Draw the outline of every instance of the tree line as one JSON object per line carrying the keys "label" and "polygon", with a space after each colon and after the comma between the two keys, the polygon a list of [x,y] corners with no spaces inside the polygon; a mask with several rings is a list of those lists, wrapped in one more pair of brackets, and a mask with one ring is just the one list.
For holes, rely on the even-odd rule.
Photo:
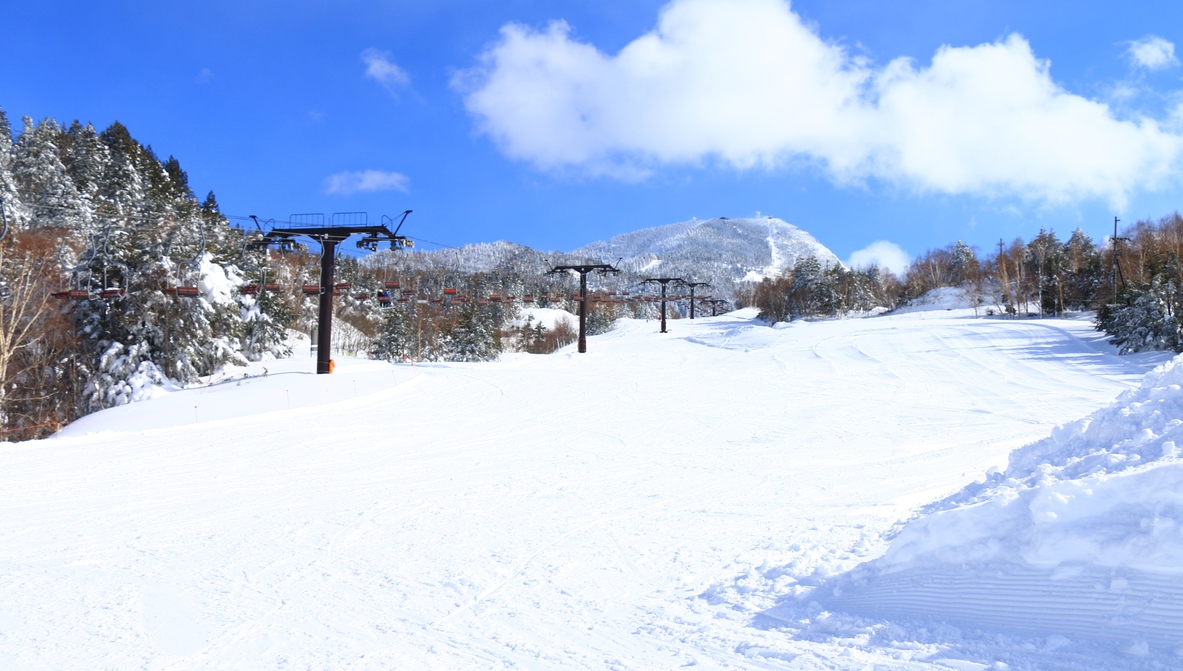
{"label": "tree line", "polygon": [[839,266],[822,267],[814,258],[803,259],[777,277],[766,279],[746,293],[737,294],[737,302],[757,306],[768,321],[824,317],[893,310],[942,287],[955,288],[964,302],[980,314],[1014,317],[1058,316],[1070,312],[1095,311],[1096,328],[1106,332],[1122,354],[1157,348],[1183,353],[1183,293],[1183,218],[1176,212],[1156,221],[1142,220],[1123,229],[1115,243],[1107,238],[1099,244],[1078,228],[1064,241],[1053,230],[1041,229],[1031,240],[1016,239],[985,252],[959,241],[942,248],[930,249],[913,260],[901,276],[879,267],[852,270]]}
{"label": "tree line", "polygon": [[[0,441],[40,437],[85,414],[150,396],[155,389],[191,385],[229,365],[289,356],[290,329],[310,333],[316,318],[316,299],[303,294],[301,286],[319,283],[318,250],[298,246],[286,254],[250,245],[258,231],[231,225],[212,192],[198,200],[177,158],[162,159],[118,122],[99,132],[90,124],[24,120],[15,138],[6,114],[0,109],[0,376]],[[517,323],[516,305],[469,303],[452,307],[417,301],[419,294],[436,296],[447,286],[476,297],[492,293],[515,294],[550,289],[555,297],[539,303],[572,311],[570,278],[537,278],[536,273],[496,268],[485,273],[413,266],[396,253],[365,260],[339,256],[337,282],[354,285],[335,304],[335,314],[361,342],[335,343],[340,348],[388,359],[475,361],[494,358],[505,349],[550,352],[575,338],[567,329]],[[416,291],[416,300],[380,299],[392,277]],[[620,310],[607,305],[593,310],[592,331],[608,329]]]}

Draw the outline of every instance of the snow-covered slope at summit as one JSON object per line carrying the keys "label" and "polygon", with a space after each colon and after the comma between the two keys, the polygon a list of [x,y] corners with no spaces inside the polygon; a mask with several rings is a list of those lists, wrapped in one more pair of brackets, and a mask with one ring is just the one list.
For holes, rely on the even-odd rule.
{"label": "snow-covered slope at summit", "polygon": [[[650,228],[616,236],[607,241],[593,243],[576,250],[574,254],[614,263],[621,257],[625,267],[639,271],[643,268],[654,272],[675,274],[686,273],[704,278],[708,276],[718,283],[732,283],[742,280],[774,275],[803,257],[814,256],[824,265],[842,265],[837,257],[810,234],[782,220],[770,217],[755,218],[719,218],[707,220],[694,220]],[[659,261],[660,268],[652,264]]]}
{"label": "snow-covered slope at summit", "polygon": [[1014,451],[1008,468],[928,508],[929,513],[906,526],[884,556],[823,587],[820,601],[841,610],[890,616],[927,616],[981,627],[1118,641],[1145,655],[1152,646],[1183,653],[1183,466],[1178,445],[1183,445],[1183,357],[1148,375],[1140,388],[1123,393],[1114,403],[1079,421],[1055,428],[1050,437]]}
{"label": "snow-covered slope at summit", "polygon": [[934,669],[1035,668],[1078,669],[1161,668],[1179,664],[1169,651],[1152,645],[1141,658],[1079,640],[989,634],[812,613],[777,620],[771,609],[883,552],[894,524],[1005,462],[1008,452],[1106,404],[1139,381],[1161,356],[1117,357],[1085,320],[973,320],[967,310],[764,327],[750,310],[698,321],[673,320],[664,336],[653,322],[631,321],[589,342],[589,354],[513,355],[498,363],[403,366],[341,358],[333,376],[313,376],[308,358],[268,363],[268,375],[236,379],[101,413],[60,439],[0,446],[0,667],[16,669],[553,669],[803,669]]}
{"label": "snow-covered slope at summit", "polygon": [[824,266],[842,265],[831,251],[802,229],[774,217],[750,218],[695,220],[648,228],[616,236],[606,241],[595,242],[568,253],[544,252],[504,241],[469,245],[454,249],[381,252],[369,258],[368,263],[395,262],[402,270],[489,272],[499,268],[516,271],[525,275],[541,275],[555,265],[577,259],[591,259],[619,265],[625,272],[622,286],[627,286],[643,275],[665,274],[712,283],[717,295],[728,296],[736,283],[773,276],[805,256],[815,256]]}

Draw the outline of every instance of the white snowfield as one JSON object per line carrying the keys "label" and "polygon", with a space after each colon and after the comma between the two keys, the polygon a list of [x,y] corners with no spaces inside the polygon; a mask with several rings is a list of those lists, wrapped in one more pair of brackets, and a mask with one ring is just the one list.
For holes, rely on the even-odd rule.
{"label": "white snowfield", "polygon": [[[1087,320],[973,319],[968,310],[762,327],[750,311],[670,324],[671,334],[659,334],[657,322],[632,321],[589,342],[589,354],[513,355],[498,363],[407,366],[341,359],[333,376],[314,376],[308,357],[262,364],[269,371],[96,414],[49,441],[0,446],[0,669],[669,669],[687,667],[742,669],[1179,668],[1181,660],[1155,640],[1097,643],[1072,631],[1027,633],[986,621],[957,627],[925,614],[839,614],[820,602],[845,572],[886,552],[892,528],[928,505],[1007,465],[1007,453],[1108,404],[1167,356],[1117,357]],[[1009,473],[989,487],[1025,487],[1022,473]],[[1154,579],[1178,586],[1179,575],[1159,570]],[[1140,477],[1136,468],[1111,477]]]}
{"label": "white snowfield", "polygon": [[1176,442],[1183,443],[1183,358],[1149,374],[1140,388],[1123,393],[1114,403],[1084,419],[1056,428],[1050,437],[1015,451],[1007,469],[931,507],[931,513],[906,526],[884,556],[823,587],[817,599],[839,609],[891,615],[922,615],[979,626],[1113,640],[1131,654],[1146,655],[1153,646],[1183,655],[1183,467]]}

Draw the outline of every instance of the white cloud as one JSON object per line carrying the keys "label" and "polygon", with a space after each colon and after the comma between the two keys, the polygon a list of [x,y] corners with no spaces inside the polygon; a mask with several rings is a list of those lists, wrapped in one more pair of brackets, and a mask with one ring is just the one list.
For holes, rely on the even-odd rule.
{"label": "white cloud", "polygon": [[1175,56],[1175,48],[1174,44],[1160,37],[1149,35],[1140,39],[1130,42],[1126,54],[1131,61],[1133,65],[1151,70],[1161,69],[1179,65],[1179,62]]}
{"label": "white cloud", "polygon": [[862,249],[852,253],[846,263],[848,267],[857,269],[877,265],[881,268],[885,268],[898,275],[902,275],[912,260],[909,254],[896,244],[888,241],[881,241],[874,242]]}
{"label": "white cloud", "polygon": [[409,191],[409,179],[406,175],[395,172],[387,172],[375,170],[366,170],[362,171],[344,171],[328,176],[324,181],[324,187],[327,194],[350,195],[361,192],[374,192],[395,190],[405,192]]}
{"label": "white cloud", "polygon": [[839,184],[878,178],[922,192],[1019,197],[1057,203],[1102,196],[1119,207],[1132,192],[1177,180],[1183,140],[1149,119],[1119,120],[1107,105],[1065,91],[1051,79],[1048,62],[1037,59],[1027,41],[1018,35],[974,47],[942,47],[926,67],[901,57],[877,69],[816,35],[782,0],[674,0],[662,9],[656,29],[637,38],[613,56],[572,38],[568,24],[555,21],[543,32],[509,23],[475,66],[452,80],[481,131],[491,136],[505,154],[545,170],[575,169],[594,174],[633,176],[660,166],[718,160],[739,169],[772,168],[802,160],[819,165]]}
{"label": "white cloud", "polygon": [[379,82],[393,94],[397,94],[399,90],[408,87],[410,83],[410,76],[406,71],[391,60],[388,52],[381,51],[371,47],[362,52],[361,59],[366,65],[366,76]]}

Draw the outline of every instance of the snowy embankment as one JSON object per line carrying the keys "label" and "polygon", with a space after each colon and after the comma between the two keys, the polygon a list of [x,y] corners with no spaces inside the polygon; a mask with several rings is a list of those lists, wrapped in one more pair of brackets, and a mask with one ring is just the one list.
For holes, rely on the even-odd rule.
{"label": "snowy embankment", "polygon": [[[764,613],[885,552],[890,531],[921,507],[959,491],[1016,449],[1112,401],[1164,358],[1157,354],[1118,357],[1085,320],[973,319],[969,310],[944,311],[766,327],[748,311],[699,320],[676,320],[660,335],[657,322],[626,321],[616,330],[590,339],[588,354],[508,355],[501,362],[404,366],[340,357],[335,375],[316,376],[309,357],[251,365],[227,381],[97,413],[52,440],[0,446],[0,667],[17,669],[272,668],[359,669],[502,669],[833,668],[981,669],[1001,661],[1018,668],[1129,668],[1126,658],[1111,650],[1079,661],[1082,642],[1030,654],[1042,641],[935,635],[936,626],[876,625],[875,634],[842,637],[808,612],[806,623],[775,621]],[[1151,645],[1145,668],[1179,661]],[[1141,466],[1107,477],[1133,477]]]}
{"label": "snowy embankment", "polygon": [[976,627],[1123,642],[1130,654],[1145,654],[1152,645],[1183,652],[1183,470],[1178,445],[1183,445],[1183,359],[1177,359],[1148,375],[1139,388],[1123,393],[1114,403],[1084,419],[1055,428],[1050,437],[1015,451],[1005,472],[998,472],[929,508],[928,513],[907,525],[882,557],[819,589],[818,600],[834,609],[884,616],[923,616]]}
{"label": "snowy embankment", "polygon": [[565,310],[554,308],[533,307],[521,309],[519,318],[510,322],[513,327],[520,327],[529,323],[533,325],[541,324],[548,330],[554,330],[560,322],[565,322],[569,328],[576,328],[578,317]]}

